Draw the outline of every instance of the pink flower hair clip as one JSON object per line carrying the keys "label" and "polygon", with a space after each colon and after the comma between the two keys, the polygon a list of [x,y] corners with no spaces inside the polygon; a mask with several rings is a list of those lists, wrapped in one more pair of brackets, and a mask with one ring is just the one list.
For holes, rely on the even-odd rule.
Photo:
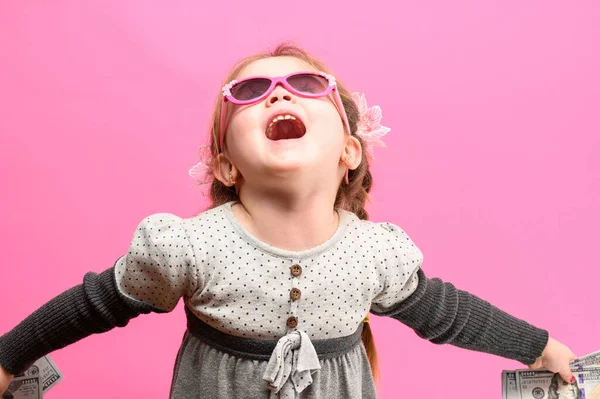
{"label": "pink flower hair clip", "polygon": [[209,145],[204,145],[200,147],[199,152],[200,161],[189,170],[189,176],[195,180],[198,185],[203,185],[207,184],[211,182],[213,177],[213,159]]}
{"label": "pink flower hair clip", "polygon": [[376,105],[370,108],[368,106],[364,93],[354,92],[356,93],[352,93],[352,97],[358,108],[359,114],[359,119],[357,125],[357,133],[362,139],[365,145],[364,151],[369,157],[373,159],[373,147],[375,146],[386,147],[385,143],[380,139],[388,133],[391,129],[380,124],[382,117],[382,111],[380,107]]}

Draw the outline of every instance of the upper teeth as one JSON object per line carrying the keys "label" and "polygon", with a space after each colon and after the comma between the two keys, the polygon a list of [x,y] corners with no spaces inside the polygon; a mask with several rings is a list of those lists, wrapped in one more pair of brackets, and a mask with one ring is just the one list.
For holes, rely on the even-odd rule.
{"label": "upper teeth", "polygon": [[295,118],[293,115],[286,114],[284,115],[279,115],[273,118],[272,122],[269,124],[269,128],[276,122],[280,120],[287,120],[291,119],[296,120],[296,116]]}
{"label": "upper teeth", "polygon": [[267,129],[267,137],[271,138],[272,136],[273,130],[272,130],[275,123],[282,120],[296,120],[296,117],[292,115],[288,114],[283,114],[285,115],[279,115],[273,118],[273,119],[270,123]]}

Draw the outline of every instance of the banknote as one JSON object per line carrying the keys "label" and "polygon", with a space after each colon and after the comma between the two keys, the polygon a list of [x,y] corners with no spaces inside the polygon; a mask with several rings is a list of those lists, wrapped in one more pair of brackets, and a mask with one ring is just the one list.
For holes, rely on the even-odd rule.
{"label": "banknote", "polygon": [[[517,374],[526,372],[531,370],[504,370],[502,373],[502,391],[503,399],[522,399],[517,381]],[[591,369],[596,368],[600,371],[600,351],[596,351],[573,360],[570,364],[572,371],[581,371],[585,370],[591,373]],[[597,391],[593,392],[595,397],[600,398],[600,387]],[[581,399],[589,399],[590,392],[586,394],[582,394]],[[546,370],[537,370],[536,372],[542,372],[553,374]],[[536,391],[539,397],[540,393],[543,391]],[[547,396],[551,399],[554,397],[552,396]],[[558,378],[556,382],[561,382]],[[540,396],[543,398],[546,396]]]}
{"label": "banknote", "polygon": [[596,366],[600,367],[600,350],[586,355],[579,358],[571,362],[571,368],[581,368],[585,367]]}
{"label": "banknote", "polygon": [[520,398],[517,386],[516,377],[516,372],[512,370],[504,370],[502,373],[502,389],[503,399],[520,399]]}
{"label": "banknote", "polygon": [[27,377],[30,376],[39,376],[41,381],[42,393],[45,393],[63,379],[63,375],[49,356],[47,355],[38,360],[23,373],[17,376]]}
{"label": "banknote", "polygon": [[564,382],[558,373],[554,373],[546,370],[524,370],[516,371],[516,375],[519,399],[600,399],[600,368],[584,368],[582,369],[573,371],[576,378],[576,382],[571,384]]}
{"label": "banknote", "polygon": [[3,399],[42,399],[42,393],[39,374],[35,376],[23,376],[14,378],[9,385],[6,391],[2,396]]}

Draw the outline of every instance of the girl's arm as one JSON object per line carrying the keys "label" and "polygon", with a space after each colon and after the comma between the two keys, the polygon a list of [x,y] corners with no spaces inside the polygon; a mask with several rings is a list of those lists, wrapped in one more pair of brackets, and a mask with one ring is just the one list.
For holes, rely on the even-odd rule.
{"label": "girl's arm", "polygon": [[449,344],[472,350],[489,353],[519,361],[533,368],[543,367],[555,372],[559,372],[563,379],[568,382],[574,378],[569,366],[569,361],[575,359],[575,355],[564,345],[550,338],[547,332],[504,312],[485,301],[469,293],[455,288],[452,284],[442,282],[439,278],[428,279],[422,269],[423,255],[407,234],[399,227],[391,223],[378,223],[380,237],[374,241],[381,243],[383,256],[380,267],[380,291],[376,293],[371,304],[371,313],[378,315],[389,316],[398,320],[412,328],[419,336],[436,344]]}
{"label": "girl's arm", "polygon": [[10,374],[17,374],[25,370],[36,360],[53,351],[64,347],[92,334],[105,332],[115,327],[122,327],[128,324],[129,320],[143,313],[148,313],[155,309],[144,303],[130,299],[121,294],[116,285],[114,267],[99,274],[87,273],[82,284],[76,286],[59,295],[35,311],[11,331],[0,337],[0,365]]}
{"label": "girl's arm", "polygon": [[182,296],[189,295],[197,288],[196,262],[182,219],[170,214],[156,214],[148,217],[139,224],[126,256],[119,258],[113,267],[99,274],[87,273],[82,284],[67,290],[38,309],[12,330],[0,337],[0,366],[9,373],[16,374],[25,370],[36,360],[53,351],[64,347],[92,334],[106,332],[115,327],[122,327],[128,324],[129,320],[143,313],[172,311]]}
{"label": "girl's arm", "polygon": [[436,344],[450,344],[464,348],[493,354],[516,360],[528,365],[533,364],[543,351],[548,341],[548,332],[537,328],[500,310],[489,303],[467,292],[457,289],[450,283],[444,283],[439,278],[428,279],[420,268],[417,270],[418,284],[415,291],[407,298],[395,307],[378,314],[392,317],[412,328],[419,336]]}
{"label": "girl's arm", "polygon": [[573,378],[568,362],[576,357],[567,347],[555,340],[550,339],[546,330],[540,329],[501,310],[472,294],[455,288],[451,283],[444,283],[439,278],[428,279],[420,268],[417,271],[418,284],[414,292],[394,308],[376,314],[392,317],[412,328],[419,336],[436,344],[450,344],[463,348],[492,354],[516,360],[535,368],[544,367],[559,373],[566,382]]}

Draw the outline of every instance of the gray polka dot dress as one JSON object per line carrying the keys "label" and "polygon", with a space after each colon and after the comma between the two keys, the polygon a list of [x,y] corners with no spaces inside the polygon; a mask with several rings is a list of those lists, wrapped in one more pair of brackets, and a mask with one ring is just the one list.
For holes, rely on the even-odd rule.
{"label": "gray polka dot dress", "polygon": [[[422,264],[423,255],[403,230],[390,223],[377,223],[361,220],[353,213],[339,209],[340,221],[337,231],[329,240],[314,248],[300,252],[288,251],[268,245],[247,232],[237,221],[232,212],[233,201],[184,220],[171,214],[150,215],[139,224],[128,253],[117,261],[115,268],[117,287],[123,295],[151,306],[158,311],[172,311],[183,296],[188,314],[188,328],[177,358],[171,393],[171,398],[375,398],[375,390],[365,350],[360,341],[332,355],[320,356],[319,349],[356,335],[368,311],[384,312],[406,299],[417,287],[417,271]],[[246,354],[244,348],[270,341],[276,347],[269,356]],[[190,328],[190,323],[203,326],[202,329]],[[230,347],[237,343],[241,346],[235,350]]]}

